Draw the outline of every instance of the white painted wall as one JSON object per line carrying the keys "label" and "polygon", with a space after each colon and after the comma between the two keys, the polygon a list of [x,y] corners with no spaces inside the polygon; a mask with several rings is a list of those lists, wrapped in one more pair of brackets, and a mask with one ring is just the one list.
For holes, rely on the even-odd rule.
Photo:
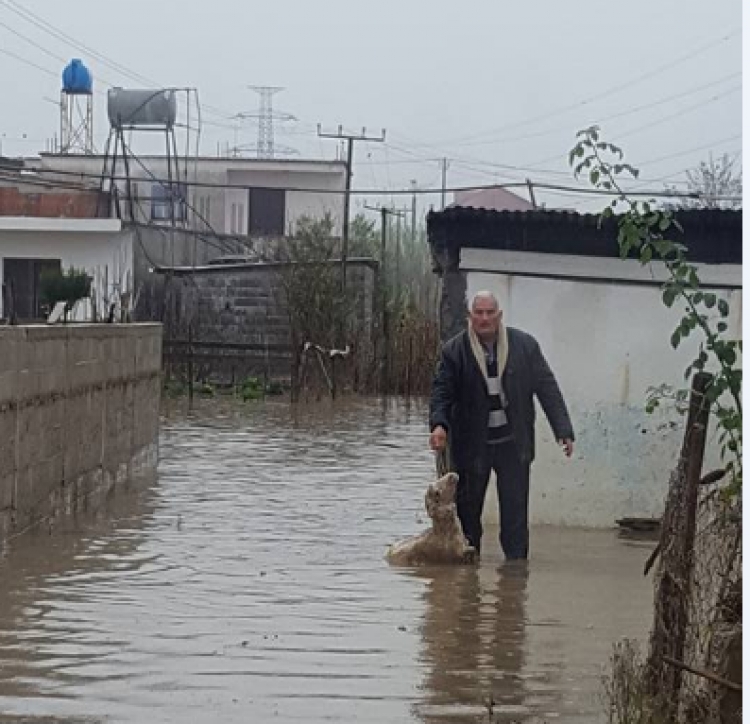
{"label": "white painted wall", "polygon": [[[331,194],[326,191],[344,191],[346,181],[346,171],[343,163],[299,160],[265,160],[240,158],[203,157],[180,166],[183,179],[187,173],[187,180],[219,185],[215,186],[196,186],[189,189],[190,204],[197,210],[205,209],[210,198],[208,218],[211,227],[218,233],[231,234],[231,211],[233,203],[243,205],[242,223],[245,231],[247,227],[247,189],[224,189],[220,185],[293,189],[311,189],[312,191],[288,191],[286,195],[285,229],[293,229],[299,217],[306,215],[319,218],[330,212],[336,223],[334,234],[341,234],[344,200],[343,193]],[[29,159],[30,164],[56,170],[73,171],[96,175],[101,174],[104,167],[103,157],[45,155],[40,159]],[[142,156],[141,165],[131,162],[130,167],[131,178],[135,179],[136,189],[141,198],[151,195],[152,177],[166,178],[168,172],[166,158],[155,156]],[[139,221],[150,222],[150,201],[143,200]],[[116,170],[119,177],[126,173],[121,162]],[[203,223],[196,221],[198,227],[203,229]]]}
{"label": "white painted wall", "polygon": [[[515,273],[469,271],[467,296],[486,288],[498,295],[506,323],[535,335],[557,378],[570,409],[578,440],[574,459],[567,461],[556,444],[540,407],[537,426],[537,459],[532,469],[531,519],[536,523],[596,526],[611,526],[618,517],[634,515],[661,516],[666,487],[682,438],[685,420],[667,412],[649,415],[644,412],[647,388],[664,383],[684,387],[684,370],[696,354],[697,341],[672,349],[669,339],[682,316],[682,307],[665,308],[659,286],[638,286],[620,281],[591,283],[575,278],[556,280],[518,276],[522,273],[540,269],[533,257],[540,256],[558,273],[570,263],[570,258],[528,254],[525,268],[520,264],[515,253],[472,249],[462,252],[462,265],[475,269],[503,269],[511,265]],[[717,295],[728,300],[732,310],[728,328],[734,337],[741,338],[741,267],[728,265],[703,269],[704,278],[738,285],[735,291],[717,291]],[[607,277],[628,276],[631,272],[620,259],[594,260]],[[492,484],[485,509],[485,521],[497,523],[497,503]],[[717,460],[717,447],[713,439],[706,464]]]}
{"label": "white painted wall", "polygon": [[[120,221],[112,220],[45,219],[6,217],[0,219],[0,279],[3,278],[3,258],[60,259],[63,269],[74,267],[86,270],[93,278],[92,293],[96,295],[98,310],[106,308],[106,300],[115,298],[118,293],[133,291],[133,240],[131,232],[121,232]],[[0,298],[0,315],[4,312]]]}

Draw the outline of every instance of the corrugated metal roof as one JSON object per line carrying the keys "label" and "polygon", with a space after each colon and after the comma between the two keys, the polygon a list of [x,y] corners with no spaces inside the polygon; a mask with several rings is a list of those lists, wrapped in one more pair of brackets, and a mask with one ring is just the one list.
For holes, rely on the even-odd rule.
{"label": "corrugated metal roof", "polygon": [[[618,235],[619,217],[602,220],[598,214],[580,214],[576,212],[553,210],[506,211],[460,207],[452,207],[439,212],[431,212],[427,217],[428,240],[432,245],[456,249],[467,247],[591,256],[619,256]],[[688,246],[690,260],[711,263],[742,263],[742,211],[707,210],[683,210],[676,212],[675,217],[683,229],[683,234],[674,229],[671,238]]]}

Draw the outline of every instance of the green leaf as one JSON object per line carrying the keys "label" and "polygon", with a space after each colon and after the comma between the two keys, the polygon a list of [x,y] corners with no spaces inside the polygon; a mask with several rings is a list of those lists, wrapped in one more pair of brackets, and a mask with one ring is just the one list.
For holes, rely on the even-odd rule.
{"label": "green leaf", "polygon": [[724,322],[719,322],[717,325],[718,332],[721,333],[726,332],[727,328],[728,330],[728,325]]}
{"label": "green leaf", "polygon": [[682,336],[680,328],[677,328],[673,333],[671,337],[671,346],[675,349],[679,346]]}
{"label": "green leaf", "polygon": [[699,291],[699,292],[694,293],[692,296],[692,300],[695,305],[700,304],[703,299],[703,293]]}
{"label": "green leaf", "polygon": [[718,309],[722,317],[727,317],[729,314],[729,306],[727,301],[721,298],[718,302]]}
{"label": "green leaf", "polygon": [[712,293],[706,293],[704,296],[704,303],[706,307],[710,309],[714,307],[716,303],[716,295]]}
{"label": "green leaf", "polygon": [[590,173],[590,181],[592,185],[596,186],[600,176],[600,172],[596,169],[593,169]]}
{"label": "green leaf", "polygon": [[678,292],[676,288],[671,285],[664,290],[664,294],[662,294],[662,300],[667,307],[671,307],[674,303],[677,298]]}
{"label": "green leaf", "polygon": [[666,216],[661,216],[659,223],[659,227],[660,231],[666,231],[671,225],[670,219]]}
{"label": "green leaf", "polygon": [[645,245],[642,249],[640,256],[640,262],[643,264],[647,264],[651,261],[652,257],[652,249],[650,245]]}

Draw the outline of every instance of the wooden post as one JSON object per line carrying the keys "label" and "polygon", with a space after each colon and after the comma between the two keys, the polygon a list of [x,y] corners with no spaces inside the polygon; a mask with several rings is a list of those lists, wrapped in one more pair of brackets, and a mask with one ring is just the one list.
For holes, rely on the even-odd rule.
{"label": "wooden post", "polygon": [[193,384],[193,377],[194,373],[193,366],[193,332],[192,321],[188,328],[188,389],[190,406],[192,406],[194,393]]}
{"label": "wooden post", "polygon": [[664,705],[662,713],[666,721],[675,721],[679,707],[679,698],[682,681],[682,669],[665,664],[669,660],[683,661],[689,616],[689,606],[694,565],[694,550],[697,507],[710,407],[706,395],[712,380],[711,375],[700,371],[693,379],[686,430],[678,466],[672,477],[665,507],[660,542],[662,553],[655,598],[654,624],[651,637],[648,661],[648,689],[652,697]]}

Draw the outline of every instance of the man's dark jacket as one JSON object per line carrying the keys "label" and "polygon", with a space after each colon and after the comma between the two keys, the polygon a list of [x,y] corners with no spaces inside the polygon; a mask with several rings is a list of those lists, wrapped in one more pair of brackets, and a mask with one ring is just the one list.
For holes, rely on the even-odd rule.
{"label": "man's dark jacket", "polygon": [[[448,431],[452,467],[458,471],[487,466],[486,454],[489,411],[489,400],[486,381],[472,350],[468,331],[463,331],[444,344],[433,386],[430,407],[430,431],[440,424]],[[507,327],[508,354],[503,383],[508,402],[507,414],[521,459],[525,463],[531,463],[535,455],[535,410],[533,396],[537,396],[557,440],[575,438],[567,408],[555,378],[541,351],[539,344],[531,335],[514,328]]]}

